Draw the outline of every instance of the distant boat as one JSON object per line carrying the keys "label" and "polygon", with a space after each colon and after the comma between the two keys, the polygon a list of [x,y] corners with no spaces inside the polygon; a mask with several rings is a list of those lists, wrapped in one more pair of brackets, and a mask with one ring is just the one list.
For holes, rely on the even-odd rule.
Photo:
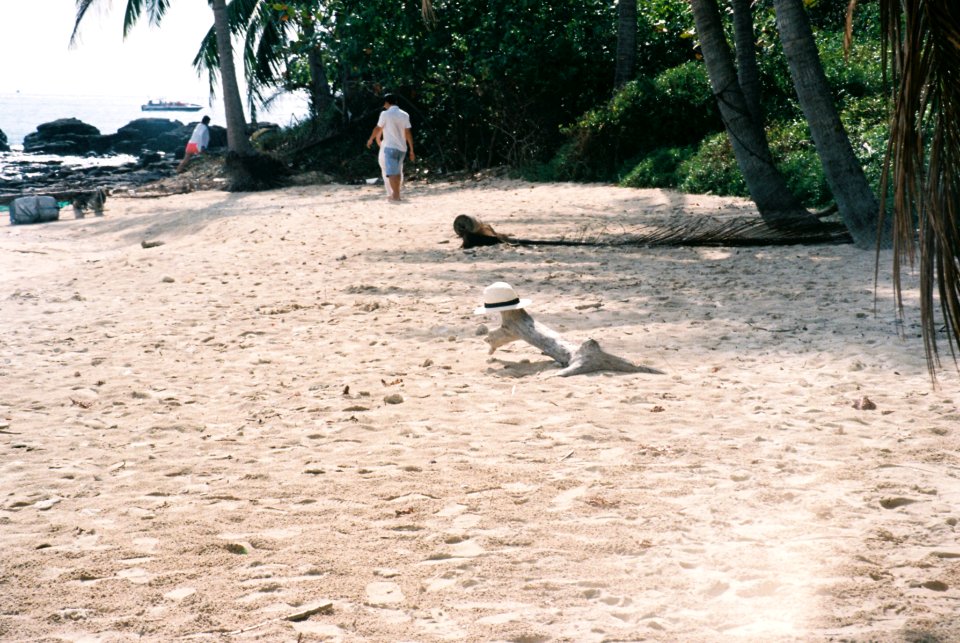
{"label": "distant boat", "polygon": [[141,105],[141,111],[185,111],[194,112],[202,109],[201,105],[179,101],[149,100],[147,104]]}

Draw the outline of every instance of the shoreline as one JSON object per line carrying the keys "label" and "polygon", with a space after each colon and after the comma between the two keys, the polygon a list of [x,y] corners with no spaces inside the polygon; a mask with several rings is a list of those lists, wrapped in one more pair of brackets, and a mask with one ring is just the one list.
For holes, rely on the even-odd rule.
{"label": "shoreline", "polygon": [[[0,630],[11,639],[102,636],[160,641],[189,636],[205,640],[241,633],[264,640],[502,640],[809,641],[960,637],[954,616],[960,591],[957,539],[960,499],[959,376],[947,363],[932,388],[919,338],[915,275],[905,276],[906,324],[896,321],[888,252],[882,252],[878,290],[874,291],[874,254],[843,245],[723,248],[492,247],[461,251],[451,223],[465,212],[520,238],[570,238],[589,230],[623,231],[698,214],[740,216],[755,212],[747,200],[590,184],[534,184],[502,177],[473,181],[407,184],[399,207],[384,202],[382,186],[306,185],[258,193],[203,191],[151,199],[111,198],[104,217],[0,229],[0,333],[5,339],[0,406],[0,483],[0,577],[6,579]],[[496,316],[473,315],[486,284],[511,282],[535,319],[576,343],[593,337],[611,352],[664,371],[667,375],[589,375],[558,379],[553,361],[519,342],[489,354],[483,338],[498,325]]]}

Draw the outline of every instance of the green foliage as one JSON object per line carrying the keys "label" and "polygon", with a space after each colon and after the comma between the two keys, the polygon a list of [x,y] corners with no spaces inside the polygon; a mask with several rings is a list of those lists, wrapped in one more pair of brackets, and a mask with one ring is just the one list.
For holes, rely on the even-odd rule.
{"label": "green foliage", "polygon": [[[295,127],[278,141],[272,136],[261,141],[262,148],[276,150],[299,164],[350,179],[378,173],[374,155],[361,147],[380,110],[384,91],[395,91],[412,119],[420,166],[441,170],[473,169],[504,164],[522,169],[524,177],[537,179],[622,181],[622,185],[668,187],[721,194],[747,194],[721,124],[703,64],[694,60],[696,39],[688,0],[652,0],[638,4],[638,77],[610,98],[616,26],[615,4],[599,0],[486,0],[480,3],[440,0],[434,2],[435,23],[424,21],[420,3],[377,0],[300,0],[293,2],[271,2],[271,20],[280,20],[291,37],[285,48],[284,83],[290,87],[305,87],[312,74],[305,56],[318,51],[334,100],[321,121]],[[878,50],[875,6],[857,8],[854,46],[848,57],[842,45],[846,0],[806,0],[824,66],[852,140],[872,183],[877,181],[885,134]],[[808,204],[819,205],[830,199],[792,85],[777,33],[771,0],[754,3],[758,56],[772,151],[792,187]]]}
{"label": "green foliage", "polygon": [[728,137],[725,133],[717,133],[705,138],[693,156],[681,163],[677,173],[680,179],[678,187],[682,191],[696,194],[711,193],[719,195],[748,196],[746,185],[737,165]]}
{"label": "green foliage", "polygon": [[[396,93],[411,117],[420,160],[444,171],[502,164],[518,165],[548,158],[559,144],[559,128],[599,101],[608,91],[613,76],[614,8],[603,0],[488,0],[482,4],[441,0],[434,3],[435,23],[427,24],[422,17],[420,3],[379,0],[335,0],[315,7],[316,38],[336,102],[340,131],[361,121],[368,130],[375,124],[385,90]],[[288,69],[302,81],[304,72],[302,60]],[[317,153],[332,151],[319,147]]]}
{"label": "green foliage", "polygon": [[[710,193],[719,195],[748,196],[748,191],[738,168],[732,148],[726,133],[719,133],[705,138],[695,150],[667,148],[658,149],[638,161],[621,184],[630,187],[672,187],[691,193]],[[772,154],[790,189],[808,207],[818,209],[829,205],[833,199],[807,126],[803,118],[774,123],[767,132]],[[872,96],[848,101],[847,108],[841,114],[841,119],[872,188],[878,193],[888,131],[886,116],[888,108],[885,98]]]}
{"label": "green foliage", "polygon": [[695,58],[693,43],[695,35],[692,14],[688,0],[645,0],[637,3],[638,19],[637,44],[638,42],[637,72],[638,76],[654,76],[667,69],[678,66]]}
{"label": "green foliage", "polygon": [[810,138],[809,128],[804,120],[800,119],[778,124],[768,130],[768,137],[774,160],[784,177],[791,192],[803,203],[809,207],[820,208],[829,204],[832,199],[815,146]]}
{"label": "green foliage", "polygon": [[649,151],[664,146],[679,147],[694,144],[707,133],[717,131],[722,127],[703,64],[689,62],[665,71],[653,79],[643,78],[627,83],[606,105],[588,112],[572,126],[564,130],[569,139],[551,163],[555,178],[563,180],[617,180],[625,170],[624,163],[643,156]]}
{"label": "green foliage", "polygon": [[680,184],[681,178],[678,173],[679,167],[693,155],[695,148],[689,147],[672,147],[655,149],[648,155],[640,159],[620,182],[622,187],[643,188],[675,188]]}

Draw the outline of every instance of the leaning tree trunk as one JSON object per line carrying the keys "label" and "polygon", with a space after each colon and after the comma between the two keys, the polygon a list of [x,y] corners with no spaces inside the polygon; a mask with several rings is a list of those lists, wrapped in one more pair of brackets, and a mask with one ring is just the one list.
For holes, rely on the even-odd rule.
{"label": "leaning tree trunk", "polygon": [[225,117],[227,122],[228,150],[243,156],[253,154],[253,149],[246,131],[246,123],[234,63],[228,14],[225,0],[211,0],[214,17],[214,24],[219,58]]}
{"label": "leaning tree trunk", "polygon": [[879,230],[879,204],[852,149],[848,136],[839,117],[820,59],[809,20],[801,0],[774,0],[777,26],[798,99],[807,121],[829,185],[843,220],[857,246],[863,248],[876,247],[879,240],[883,247],[890,247],[892,228],[889,221]]}
{"label": "leaning tree trunk", "polygon": [[309,89],[311,117],[317,122],[325,116],[332,102],[332,94],[322,59],[320,46],[315,41],[316,35],[315,22],[309,18],[303,25],[304,39],[311,44],[307,52],[308,69],[310,74]]}
{"label": "leaning tree trunk", "polygon": [[775,165],[762,126],[753,120],[737,78],[716,0],[690,0],[712,89],[715,96],[740,169],[752,198],[764,220],[773,227],[787,227],[798,224],[813,225],[817,220],[790,191],[784,178]]}
{"label": "leaning tree trunk", "polygon": [[637,46],[636,42],[637,34],[637,0],[619,0],[617,14],[618,18],[617,41],[616,64],[615,69],[614,88],[617,89],[633,78],[635,67]]}
{"label": "leaning tree trunk", "polygon": [[748,108],[753,119],[762,126],[763,120],[760,97],[761,93],[760,75],[756,55],[756,41],[752,17],[751,0],[732,0],[735,47],[738,79]]}

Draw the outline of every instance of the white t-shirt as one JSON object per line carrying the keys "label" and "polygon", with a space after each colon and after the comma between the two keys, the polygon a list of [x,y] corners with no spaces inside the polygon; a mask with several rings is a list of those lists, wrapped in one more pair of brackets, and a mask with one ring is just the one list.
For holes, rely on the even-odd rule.
{"label": "white t-shirt", "polygon": [[208,147],[210,138],[209,127],[203,123],[199,123],[194,129],[189,142],[196,144],[199,150],[203,151]]}
{"label": "white t-shirt", "polygon": [[409,114],[395,105],[393,105],[381,113],[378,120],[378,127],[382,128],[383,134],[382,147],[396,149],[407,152],[407,145],[404,131],[411,128]]}

